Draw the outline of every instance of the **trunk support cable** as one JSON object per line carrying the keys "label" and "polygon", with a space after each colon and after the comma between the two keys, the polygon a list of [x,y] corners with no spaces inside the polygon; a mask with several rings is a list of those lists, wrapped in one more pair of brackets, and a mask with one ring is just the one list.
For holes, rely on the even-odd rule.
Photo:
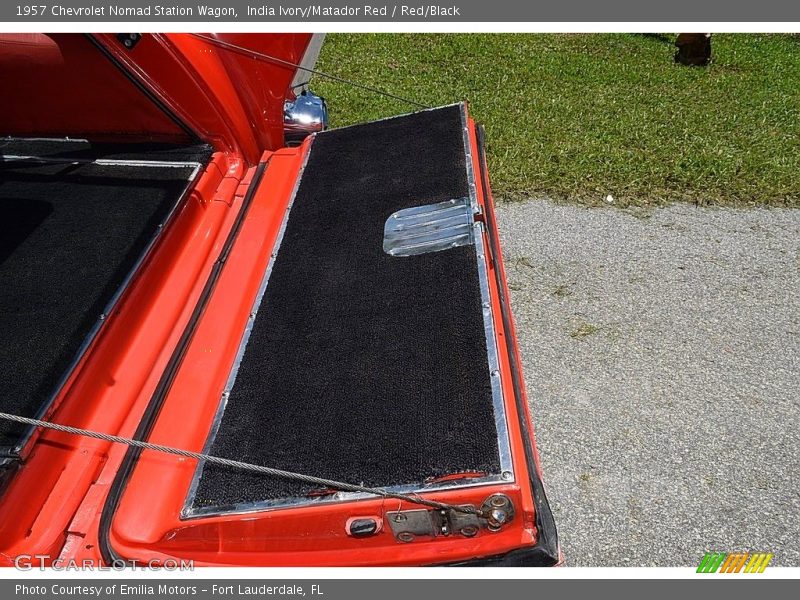
{"label": "trunk support cable", "polygon": [[430,106],[386,91],[378,88],[314,69],[280,58],[243,47],[211,36],[195,33],[190,33],[191,36],[200,39],[224,49],[258,60],[296,69],[334,81],[362,89],[424,109],[430,109]]}
{"label": "trunk support cable", "polygon": [[395,499],[436,509],[483,516],[483,511],[468,505],[454,505],[425,499],[413,494],[406,494],[389,492],[379,488],[374,488],[337,481],[234,460],[173,447],[60,424],[47,421],[0,412],[0,419],[44,428],[69,434],[81,436],[143,449],[155,451],[264,475],[350,492],[364,493],[390,499]]}

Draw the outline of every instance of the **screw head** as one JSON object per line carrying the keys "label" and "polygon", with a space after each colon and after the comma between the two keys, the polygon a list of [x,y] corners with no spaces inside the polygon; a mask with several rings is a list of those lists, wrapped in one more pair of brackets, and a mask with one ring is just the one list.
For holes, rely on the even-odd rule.
{"label": "screw head", "polygon": [[493,507],[503,507],[505,506],[507,502],[505,498],[501,496],[495,496],[491,498],[490,502]]}
{"label": "screw head", "polygon": [[413,541],[415,536],[412,533],[408,532],[401,532],[397,535],[397,539],[402,542],[407,543],[411,542]]}
{"label": "screw head", "polygon": [[468,537],[474,537],[478,532],[478,527],[473,525],[469,525],[464,527],[460,530],[461,535]]}

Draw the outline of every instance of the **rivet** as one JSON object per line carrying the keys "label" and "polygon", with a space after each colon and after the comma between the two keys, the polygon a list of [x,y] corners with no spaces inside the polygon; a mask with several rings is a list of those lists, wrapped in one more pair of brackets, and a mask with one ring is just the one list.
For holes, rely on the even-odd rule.
{"label": "rivet", "polygon": [[503,480],[508,481],[512,480],[513,476],[511,472],[507,471],[503,471],[505,472],[502,472],[501,477]]}
{"label": "rivet", "polygon": [[414,540],[414,536],[412,533],[408,532],[401,532],[397,534],[397,539],[402,542],[407,543],[411,542]]}
{"label": "rivet", "polygon": [[496,369],[494,370],[492,370],[491,375],[493,377],[499,377],[500,375],[500,371]]}

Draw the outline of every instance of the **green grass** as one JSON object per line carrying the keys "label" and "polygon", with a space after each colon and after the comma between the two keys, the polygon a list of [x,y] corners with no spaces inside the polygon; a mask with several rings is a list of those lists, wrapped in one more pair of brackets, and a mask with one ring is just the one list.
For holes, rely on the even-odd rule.
{"label": "green grass", "polygon": [[[705,69],[674,65],[673,35],[597,34],[584,35],[480,34],[328,34],[318,66],[323,71],[382,88],[432,106],[469,100],[472,115],[487,126],[489,164],[496,198],[511,199],[536,195],[595,204],[611,194],[618,205],[646,205],[677,201],[724,204],[800,205],[800,37],[789,35],[730,34],[713,36],[714,63]],[[411,111],[409,105],[317,77],[312,87],[328,100],[334,127]]]}

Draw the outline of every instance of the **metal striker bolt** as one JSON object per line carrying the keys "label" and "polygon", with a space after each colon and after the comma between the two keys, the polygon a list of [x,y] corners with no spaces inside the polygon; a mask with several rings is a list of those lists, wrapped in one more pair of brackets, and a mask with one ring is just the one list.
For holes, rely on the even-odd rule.
{"label": "metal striker bolt", "polygon": [[500,509],[494,509],[490,512],[489,521],[490,526],[494,526],[499,527],[505,523],[507,519],[507,514],[504,510]]}
{"label": "metal striker bolt", "polygon": [[481,507],[482,515],[486,520],[487,528],[491,531],[497,531],[514,519],[514,507],[509,497],[502,494],[497,494],[488,498]]}

